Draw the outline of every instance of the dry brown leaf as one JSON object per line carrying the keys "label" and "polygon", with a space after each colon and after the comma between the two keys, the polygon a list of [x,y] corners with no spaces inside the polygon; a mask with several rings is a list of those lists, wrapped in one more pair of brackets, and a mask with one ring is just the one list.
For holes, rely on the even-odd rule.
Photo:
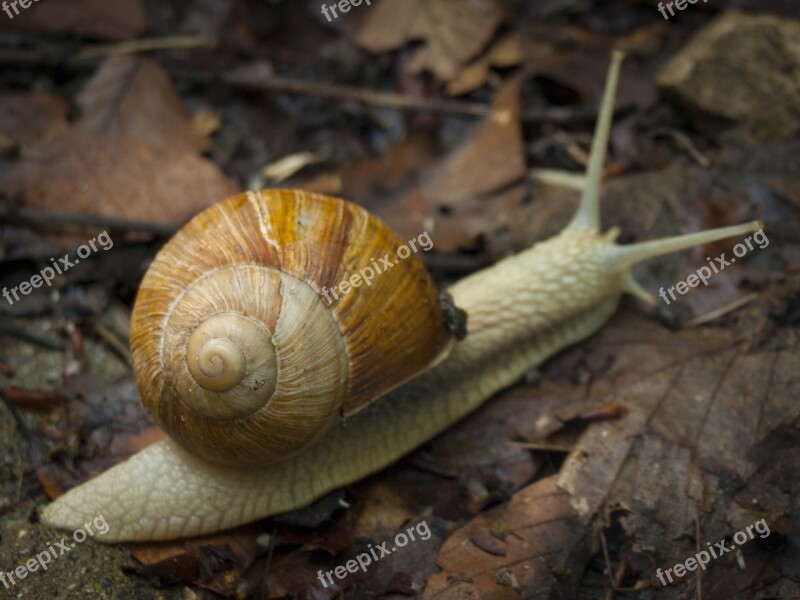
{"label": "dry brown leaf", "polygon": [[516,494],[509,503],[484,512],[452,534],[441,548],[438,563],[442,570],[430,578],[424,594],[425,599],[452,600],[467,598],[499,600],[539,597],[574,597],[567,592],[574,587],[589,552],[584,528],[570,504],[568,495],[556,488],[556,476],[550,476],[527,487]]}
{"label": "dry brown leaf", "polygon": [[491,38],[503,19],[503,13],[500,3],[493,0],[474,0],[467,2],[456,0],[410,1],[406,0],[381,0],[366,13],[355,34],[356,43],[374,53],[385,52],[399,48],[412,40],[423,39],[426,43],[417,53],[410,65],[411,72],[432,71],[441,81],[448,81],[458,75],[463,65],[479,53]]}
{"label": "dry brown leaf", "polygon": [[[425,598],[504,598],[535,597],[574,598],[590,554],[598,551],[599,541],[584,534],[616,513],[625,533],[617,560],[628,560],[629,576],[641,586],[661,587],[655,576],[655,567],[667,568],[693,555],[697,545],[720,540],[763,518],[773,527],[773,537],[786,536],[792,525],[779,526],[793,509],[792,493],[800,476],[800,447],[791,431],[800,414],[796,401],[800,386],[794,352],[784,351],[743,355],[730,334],[708,329],[672,333],[645,316],[627,310],[587,343],[585,364],[595,373],[588,401],[597,404],[613,399],[629,410],[622,418],[591,423],[557,476],[546,478],[516,493],[509,503],[482,513],[454,533],[444,544],[437,563],[444,571],[432,577],[425,591]],[[705,597],[732,597],[744,588],[779,579],[778,566],[791,578],[793,551],[776,554],[784,563],[770,564],[770,553],[782,545],[779,538],[766,547],[759,538],[744,548],[746,569],[741,572],[735,560],[712,561],[706,573]],[[583,402],[584,386],[562,389],[568,407],[559,407],[556,422],[567,425],[564,415],[576,412],[575,398]],[[667,598],[685,597],[685,587],[664,588]],[[473,418],[489,421],[490,404]],[[693,538],[697,520],[701,523],[700,540]],[[545,380],[542,387],[551,389],[544,397],[550,398],[553,382]],[[550,365],[557,371],[567,357]],[[524,423],[534,419],[519,410]],[[785,457],[778,464],[773,460],[776,452]],[[534,420],[538,426],[547,421],[540,416]]]}
{"label": "dry brown leaf", "polygon": [[384,156],[363,159],[345,166],[340,171],[341,188],[339,194],[362,205],[372,210],[378,210],[385,196],[407,191],[409,183],[417,178],[420,171],[435,165],[438,157],[435,151],[435,143],[430,135],[422,131],[411,133],[401,140],[389,146]]}
{"label": "dry brown leaf", "polygon": [[157,150],[130,139],[123,139],[74,131],[50,146],[45,154],[36,160],[23,160],[13,166],[5,184],[12,193],[22,192],[28,206],[59,212],[82,212],[144,221],[178,223],[214,202],[238,191],[213,164],[199,156],[190,153],[161,155]]}
{"label": "dry brown leaf", "polygon": [[[605,76],[609,51],[590,52],[558,51],[547,52],[547,48],[541,48],[539,44],[534,44],[529,49],[535,62],[528,67],[530,73],[563,87],[568,93],[559,92],[559,96],[569,98],[570,93],[574,96],[573,100],[589,106],[599,106],[605,83]],[[620,75],[620,80],[615,103],[617,107],[634,105],[643,108],[651,107],[658,96],[651,75],[631,61],[625,64]]]}
{"label": "dry brown leaf", "polygon": [[697,129],[712,137],[728,136],[737,141],[760,141],[795,138],[800,129],[800,116],[797,111],[800,83],[797,73],[800,68],[800,48],[797,43],[800,32],[800,21],[772,15],[752,15],[736,11],[727,11],[698,32],[665,66],[657,77],[658,85],[681,106]]}
{"label": "dry brown leaf", "polygon": [[[416,236],[422,229],[429,229],[438,251],[448,253],[459,247],[474,247],[480,237],[508,224],[509,210],[521,204],[526,197],[528,186],[520,126],[519,80],[515,79],[505,84],[498,90],[491,115],[475,126],[464,141],[434,169],[426,182],[403,197],[375,208],[377,212],[403,234]],[[485,205],[490,200],[494,208],[490,216],[486,214]]]}
{"label": "dry brown leaf", "polygon": [[623,420],[599,422],[588,429],[562,470],[559,485],[571,491],[582,514],[594,515],[609,493],[637,490],[632,499],[660,512],[665,538],[679,535],[693,522],[695,501],[702,505],[713,500],[720,491],[719,476],[748,479],[757,467],[750,453],[775,431],[794,422],[800,415],[800,406],[793,400],[800,388],[794,353],[782,352],[742,355],[730,333],[709,329],[672,333],[641,317],[630,317],[628,327],[609,327],[589,343],[601,353],[612,355],[613,368],[604,379],[613,387],[596,392],[626,405],[631,411]]}
{"label": "dry brown leaf", "polygon": [[367,489],[368,496],[361,498],[359,502],[361,509],[355,522],[353,532],[354,537],[378,539],[385,538],[397,530],[413,516],[409,510],[402,496],[387,482],[374,484]]}
{"label": "dry brown leaf", "polygon": [[517,440],[527,439],[543,416],[563,405],[559,385],[548,382],[535,390],[529,387],[515,388],[500,395],[479,412],[469,417],[431,442],[421,451],[411,456],[410,461],[419,467],[458,477],[470,495],[459,502],[474,514],[491,502],[507,499],[509,494],[527,484],[543,464],[545,459],[513,444]]}
{"label": "dry brown leaf", "polygon": [[45,146],[52,140],[64,134],[70,128],[66,118],[69,107],[66,102],[54,96],[39,94],[6,93],[0,96],[0,134],[5,151],[17,149],[22,156],[34,155],[39,147]]}
{"label": "dry brown leaf", "polygon": [[118,57],[107,60],[80,93],[79,100],[85,114],[69,132],[38,148],[34,156],[23,158],[10,166],[5,185],[8,194],[22,193],[27,205],[57,212],[80,212],[146,221],[178,223],[212,203],[236,192],[237,188],[210,162],[197,154],[209,141],[195,133],[181,101],[161,68],[151,60],[127,57]]}
{"label": "dry brown leaf", "polygon": [[248,525],[224,533],[165,543],[142,543],[134,545],[130,554],[144,566],[134,569],[139,575],[154,577],[170,583],[190,583],[226,595],[232,594],[236,588],[236,583],[266,549],[258,546],[257,541],[260,530],[257,525]]}
{"label": "dry brown leaf", "polygon": [[82,116],[76,126],[76,130],[135,140],[164,154],[207,150],[210,146],[210,140],[196,131],[182,100],[172,85],[163,69],[155,62],[149,59],[130,56],[117,56],[105,60],[77,96],[77,101],[82,111]]}
{"label": "dry brown leaf", "polygon": [[524,178],[526,173],[524,159],[524,154],[519,121],[519,80],[510,82],[498,90],[492,114],[473,130],[469,137],[435,171],[422,188],[422,192],[430,205],[439,207],[446,206],[451,207],[492,193]]}
{"label": "dry brown leaf", "polygon": [[[70,34],[103,39],[116,40],[132,38],[142,33],[146,26],[146,15],[140,0],[116,0],[112,3],[105,0],[51,0],[35,1],[28,9],[21,8],[19,12],[7,26],[31,32],[42,33]],[[4,14],[2,21],[6,21]]]}
{"label": "dry brown leaf", "polygon": [[519,37],[515,34],[508,34],[496,41],[485,55],[479,58],[464,68],[455,78],[448,82],[447,87],[448,94],[453,95],[463,94],[478,88],[485,83],[489,75],[489,71],[492,66],[503,67],[509,67],[519,64],[523,58],[522,47]]}
{"label": "dry brown leaf", "polygon": [[[558,486],[570,493],[572,505],[586,523],[619,511],[629,553],[641,553],[655,565],[666,568],[694,553],[696,544],[716,541],[762,518],[774,523],[791,504],[769,501],[771,486],[790,494],[800,476],[799,463],[787,459],[774,469],[769,466],[776,451],[786,452],[794,443],[784,435],[800,419],[800,406],[796,401],[800,388],[795,352],[783,351],[743,354],[731,334],[714,328],[671,333],[642,317],[627,315],[624,327],[619,318],[588,343],[598,362],[612,365],[590,396],[616,400],[630,410],[622,420],[600,422],[589,427],[561,469]],[[721,559],[710,564],[704,577],[712,578],[736,567]],[[739,502],[734,495],[744,490],[758,502]],[[639,578],[652,581],[653,571],[639,572]],[[770,471],[769,486],[756,474]],[[700,522],[700,539],[693,537]],[[755,543],[746,550],[756,552]]]}

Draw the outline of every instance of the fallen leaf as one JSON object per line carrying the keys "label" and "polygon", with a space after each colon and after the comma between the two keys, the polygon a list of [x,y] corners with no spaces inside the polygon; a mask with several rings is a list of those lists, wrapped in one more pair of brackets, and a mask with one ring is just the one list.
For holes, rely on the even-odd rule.
{"label": "fallen leaf", "polygon": [[54,96],[43,94],[3,93],[0,97],[0,138],[5,138],[6,151],[17,149],[22,156],[35,155],[39,149],[65,133],[70,128],[66,118],[69,107],[66,102]]}
{"label": "fallen leaf", "polygon": [[[788,457],[777,470],[769,467],[779,448],[785,452],[793,443],[784,436],[800,416],[800,407],[795,400],[800,389],[794,351],[778,351],[743,354],[731,333],[710,329],[669,332],[642,317],[627,315],[625,328],[614,323],[588,342],[591,353],[609,356],[611,369],[590,393],[596,399],[609,398],[628,407],[628,414],[620,420],[594,423],[585,432],[563,466],[558,477],[559,487],[570,493],[570,503],[586,525],[617,511],[625,534],[625,553],[641,556],[639,565],[655,565],[637,575],[650,581],[656,566],[668,567],[697,551],[695,546],[733,535],[738,528],[763,518],[771,522],[787,509],[787,505],[768,506],[765,484],[757,474],[768,472],[770,482],[788,491],[800,474]],[[759,503],[748,503],[746,518],[726,519],[726,510],[736,505],[735,494],[744,487]],[[710,563],[706,577],[731,570],[731,565],[722,560]]]}
{"label": "fallen leaf", "polygon": [[772,15],[751,15],[737,11],[727,11],[698,32],[664,67],[657,76],[657,82],[667,95],[682,107],[698,130],[712,137],[731,136],[736,140],[755,141],[793,138],[800,130],[800,116],[797,112],[800,85],[796,74],[800,66],[800,50],[795,42],[800,35],[800,21]]}
{"label": "fallen leaf", "polygon": [[[519,92],[520,80],[516,79],[505,84],[497,92],[491,115],[474,127],[463,142],[432,170],[425,182],[405,195],[376,209],[379,214],[404,235],[416,235],[422,230],[430,230],[437,251],[447,253],[459,248],[474,248],[482,236],[507,226],[510,211],[525,200],[528,187],[519,119]],[[491,200],[493,209],[488,219],[484,205]]]}
{"label": "fallen leaf", "polygon": [[155,61],[131,56],[117,56],[106,59],[76,97],[83,113],[74,130],[78,131],[129,139],[150,147],[163,155],[206,150],[210,147],[210,140],[205,136],[198,134],[180,97],[172,85],[163,69]]}
{"label": "fallen leaf", "polygon": [[[430,577],[423,598],[442,600],[470,598],[483,598],[497,600],[541,597],[570,598],[569,590],[574,589],[589,551],[586,531],[568,501],[569,496],[556,488],[556,476],[549,476],[516,493],[509,503],[483,512],[451,535],[442,546],[437,563],[442,571]],[[502,531],[505,541],[487,542],[495,536],[489,531]]]}
{"label": "fallen leaf", "polygon": [[381,53],[397,49],[412,40],[423,39],[425,43],[408,66],[412,72],[431,71],[442,81],[448,81],[457,75],[464,64],[479,53],[491,38],[503,19],[503,12],[499,3],[494,0],[474,0],[467,2],[456,0],[436,0],[421,2],[410,2],[406,0],[382,0],[367,11],[355,33],[355,40],[359,45],[373,53]]}
{"label": "fallen leaf", "polygon": [[484,84],[487,80],[491,66],[504,67],[510,67],[518,64],[523,60],[522,47],[518,35],[510,34],[504,36],[495,42],[484,56],[480,57],[462,70],[457,77],[447,83],[447,92],[451,95],[460,95],[476,89]]}
{"label": "fallen leaf", "polygon": [[179,223],[214,202],[236,193],[237,189],[211,162],[198,155],[208,144],[208,140],[195,132],[181,101],[161,68],[151,60],[128,57],[114,57],[105,62],[78,96],[84,115],[67,133],[38,148],[33,156],[23,158],[10,166],[4,185],[9,194],[22,193],[27,205],[57,212],[79,212],[145,221]]}
{"label": "fallen leaf", "polygon": [[112,3],[105,0],[49,0],[43,1],[33,0],[34,4],[28,8],[20,7],[19,14],[15,16],[8,27],[36,33],[67,34],[113,40],[119,40],[132,38],[142,33],[146,26],[146,15],[140,0],[116,0]]}

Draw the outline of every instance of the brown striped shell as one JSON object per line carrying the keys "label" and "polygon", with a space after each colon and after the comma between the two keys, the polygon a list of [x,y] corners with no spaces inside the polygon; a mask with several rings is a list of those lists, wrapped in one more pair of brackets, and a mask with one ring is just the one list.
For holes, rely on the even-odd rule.
{"label": "brown striped shell", "polygon": [[142,400],[161,427],[191,452],[213,462],[257,465],[276,461],[298,452],[338,420],[354,413],[443,358],[453,340],[442,320],[436,287],[419,259],[413,253],[359,287],[335,295],[330,291],[387,255],[395,258],[404,242],[383,223],[362,208],[342,200],[305,192],[271,190],[237,195],[217,203],[192,219],[160,251],[141,283],[132,316],[131,353]]}

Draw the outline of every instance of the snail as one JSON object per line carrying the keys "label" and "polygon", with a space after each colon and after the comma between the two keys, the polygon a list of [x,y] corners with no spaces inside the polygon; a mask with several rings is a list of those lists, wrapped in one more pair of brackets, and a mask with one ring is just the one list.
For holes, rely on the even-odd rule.
{"label": "snail", "polygon": [[281,191],[248,192],[216,204],[190,221],[160,252],[142,283],[132,315],[131,352],[143,401],[170,436],[56,499],[40,512],[43,524],[74,530],[101,514],[110,526],[99,541],[164,540],[210,533],[304,506],[322,495],[374,473],[437,435],[558,351],[593,334],[613,313],[625,292],[652,304],[656,301],[631,276],[631,267],[640,261],[763,228],[760,221],[624,246],[614,244],[619,230],[600,231],[599,190],[623,53],[613,53],[587,168],[587,182],[574,217],[559,234],[456,282],[448,289],[456,306],[467,312],[467,337],[458,342],[441,309],[432,280],[414,255],[329,304],[319,298],[323,286],[332,287],[381,255],[395,252],[401,240],[373,216],[344,201],[301,192]]}

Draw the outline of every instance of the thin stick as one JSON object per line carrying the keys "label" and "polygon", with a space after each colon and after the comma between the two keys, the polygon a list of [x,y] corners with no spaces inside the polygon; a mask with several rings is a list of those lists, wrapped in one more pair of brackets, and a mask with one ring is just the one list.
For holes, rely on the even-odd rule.
{"label": "thin stick", "polygon": [[128,40],[117,43],[88,45],[83,47],[76,55],[76,59],[90,59],[108,56],[131,54],[159,50],[207,48],[214,48],[217,43],[215,39],[200,35],[175,35],[169,36]]}
{"label": "thin stick", "polygon": [[[699,553],[700,543],[701,545],[701,532],[699,516],[699,506],[697,501],[695,501],[695,528],[696,548]],[[696,578],[697,583],[696,592],[696,596],[697,600],[702,600],[703,597],[702,588],[703,577],[700,569],[697,569]]]}
{"label": "thin stick", "polygon": [[[337,100],[356,101],[375,106],[404,109],[416,109],[443,112],[449,112],[484,117],[494,114],[492,107],[484,104],[453,100],[432,100],[411,96],[340,85],[321,83],[315,83],[287,77],[271,75],[254,75],[233,73],[223,75],[222,80],[228,84],[255,89],[323,97]],[[502,118],[502,114],[497,115]]]}
{"label": "thin stick", "polygon": [[130,367],[132,367],[129,350],[126,344],[118,338],[116,334],[103,324],[93,324],[93,330],[111,349],[121,359]]}
{"label": "thin stick", "polygon": [[561,452],[568,453],[573,449],[568,446],[553,445],[549,444],[508,441],[506,443],[507,446],[525,449],[542,451]]}
{"label": "thin stick", "polygon": [[697,148],[689,137],[685,134],[677,130],[664,127],[651,130],[650,134],[652,137],[663,136],[671,137],[677,145],[687,151],[699,166],[707,170],[711,165],[711,161],[701,152]]}
{"label": "thin stick", "polygon": [[19,430],[28,442],[32,442],[32,436],[30,431],[26,424],[18,412],[17,408],[8,396],[4,387],[0,387],[0,399],[9,411],[17,425]]}
{"label": "thin stick", "polygon": [[[453,100],[430,100],[352,87],[327,84],[316,84],[288,77],[269,77],[258,82],[239,79],[234,75],[220,76],[213,73],[198,73],[184,69],[168,68],[171,74],[184,80],[208,85],[220,82],[238,87],[316,96],[334,99],[351,100],[403,110],[426,110],[436,112],[447,112],[479,117],[492,116],[492,107],[484,104]],[[91,47],[71,56],[66,56],[57,48],[10,49],[0,48],[0,64],[58,67],[80,71],[93,69],[102,49]],[[531,108],[521,111],[521,121],[528,123],[553,123],[562,124],[595,120],[598,114],[596,106]],[[149,48],[144,43],[130,51],[160,50],[154,42]],[[498,111],[497,118],[505,116],[503,111]],[[165,44],[163,50],[170,47]],[[171,47],[183,47],[178,44]]]}
{"label": "thin stick", "polygon": [[63,343],[47,339],[31,333],[24,329],[4,320],[0,320],[0,334],[4,334],[13,337],[49,350],[58,351],[62,351],[66,348]]}
{"label": "thin stick", "polygon": [[[606,563],[605,572],[608,578],[611,588],[610,593],[613,594],[609,597],[613,598],[614,591],[616,590],[616,582],[612,572],[612,566],[610,556],[604,531],[600,531],[600,539],[605,562]],[[605,598],[609,598],[607,594]]]}
{"label": "thin stick", "polygon": [[688,328],[697,326],[719,318],[719,317],[734,311],[752,302],[761,296],[758,292],[753,292],[728,304],[693,319],[687,323],[686,327]]}
{"label": "thin stick", "polygon": [[[252,76],[233,73],[222,76],[222,82],[245,88],[314,96],[346,101],[355,101],[370,105],[405,110],[423,110],[435,112],[444,112],[481,117],[491,116],[499,121],[508,117],[507,111],[494,109],[486,104],[455,100],[429,99],[334,84],[315,83],[293,78],[274,75]],[[541,122],[566,123],[593,119],[597,114],[597,107],[556,107],[540,109],[529,109],[521,113],[521,121],[526,122]],[[189,74],[189,78],[197,78],[196,74]]]}
{"label": "thin stick", "polygon": [[124,219],[113,217],[80,213],[41,212],[26,208],[13,206],[6,204],[0,204],[0,223],[4,222],[22,225],[47,226],[57,226],[70,225],[106,229],[114,229],[126,231],[139,231],[163,237],[171,236],[178,229],[177,225],[164,224]]}

